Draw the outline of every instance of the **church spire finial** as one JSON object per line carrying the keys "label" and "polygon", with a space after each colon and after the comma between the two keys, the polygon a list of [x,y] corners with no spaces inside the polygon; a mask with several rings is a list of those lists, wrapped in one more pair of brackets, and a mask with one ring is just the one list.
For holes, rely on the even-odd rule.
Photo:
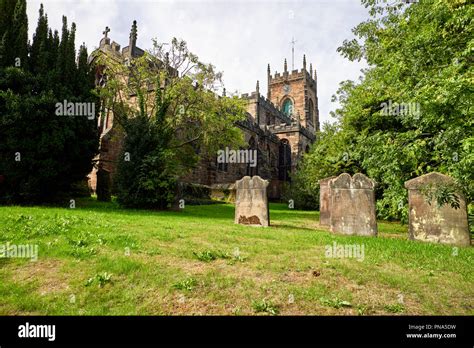
{"label": "church spire finial", "polygon": [[269,77],[271,73],[270,70],[270,64],[268,64],[267,67],[267,74]]}
{"label": "church spire finial", "polygon": [[259,94],[259,80],[257,80],[256,85],[256,93]]}
{"label": "church spire finial", "polygon": [[304,53],[303,58],[303,69],[306,70],[306,57]]}
{"label": "church spire finial", "polygon": [[310,63],[310,75],[312,78],[313,72],[312,63]]}
{"label": "church spire finial", "polygon": [[284,62],[284,72],[287,72],[287,61],[285,57]]}
{"label": "church spire finial", "polygon": [[133,56],[133,52],[136,46],[137,36],[137,22],[138,21],[134,20],[132,26],[129,39],[130,52],[131,52]]}

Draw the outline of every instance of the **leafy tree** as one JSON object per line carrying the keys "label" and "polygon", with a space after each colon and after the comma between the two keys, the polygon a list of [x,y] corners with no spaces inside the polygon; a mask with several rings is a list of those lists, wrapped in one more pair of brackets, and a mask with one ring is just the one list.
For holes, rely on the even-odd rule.
{"label": "leafy tree", "polygon": [[[374,0],[361,0],[369,10],[371,18],[352,29],[358,39],[346,40],[338,50],[342,55],[351,60],[365,59],[369,65],[358,82],[347,81],[342,83],[334,99],[339,101],[341,106],[332,114],[337,120],[337,131],[332,140],[325,144],[321,140],[314,145],[308,160],[319,169],[309,169],[300,175],[313,174],[313,181],[329,174],[362,171],[379,183],[377,191],[377,209],[379,217],[407,220],[407,194],[404,185],[405,181],[429,172],[437,171],[453,176],[470,202],[474,197],[474,145],[472,102],[472,92],[474,28],[473,20],[474,8],[464,0],[428,0],[408,5],[401,2],[391,5]],[[333,158],[342,158],[346,151],[351,167],[342,166]],[[320,134],[322,138],[332,133],[327,129]],[[387,103],[397,106],[386,110]],[[409,106],[402,110],[398,105]]]}
{"label": "leafy tree", "polygon": [[152,50],[141,57],[133,59],[128,66],[106,55],[99,55],[96,60],[97,64],[107,67],[104,72],[107,77],[107,82],[101,90],[100,94],[105,106],[113,111],[114,117],[125,133],[125,139],[122,156],[120,156],[115,184],[119,203],[128,207],[166,208],[173,199],[177,180],[196,164],[199,155],[204,156],[230,144],[242,144],[242,134],[234,123],[245,116],[245,108],[237,98],[218,97],[215,92],[221,78],[212,65],[201,63],[196,55],[189,51],[185,42],[173,39],[170,45],[159,44],[154,40]]}

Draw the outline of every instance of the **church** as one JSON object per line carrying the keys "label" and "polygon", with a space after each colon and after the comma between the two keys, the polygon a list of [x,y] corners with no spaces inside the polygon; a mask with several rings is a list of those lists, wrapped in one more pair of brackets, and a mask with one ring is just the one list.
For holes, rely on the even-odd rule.
{"label": "church", "polygon": [[[311,63],[307,69],[306,57],[303,56],[302,68],[289,71],[286,58],[283,64],[283,71],[272,74],[268,64],[267,69],[267,92],[261,91],[257,79],[255,92],[240,96],[246,102],[247,116],[245,120],[238,122],[237,126],[242,130],[249,150],[255,150],[257,159],[255,163],[220,163],[217,159],[217,155],[203,156],[191,173],[186,174],[179,180],[183,183],[203,185],[217,193],[232,189],[235,182],[246,175],[257,175],[269,181],[268,194],[270,199],[280,199],[284,183],[290,181],[292,173],[295,173],[298,163],[314,141],[320,128],[317,91],[317,74]],[[98,126],[100,134],[100,142],[98,154],[94,160],[94,169],[89,175],[89,186],[95,193],[105,187],[111,187],[116,170],[116,164],[121,152],[124,135],[114,122],[112,110],[101,110],[98,120]],[[92,64],[97,51],[110,55],[125,64],[135,57],[143,55],[144,51],[137,46],[137,25],[135,20],[132,27],[128,46],[121,49],[119,44],[111,40],[108,36],[109,28],[105,30],[98,49],[91,53],[89,61]],[[104,83],[100,69],[96,69],[96,84]]]}

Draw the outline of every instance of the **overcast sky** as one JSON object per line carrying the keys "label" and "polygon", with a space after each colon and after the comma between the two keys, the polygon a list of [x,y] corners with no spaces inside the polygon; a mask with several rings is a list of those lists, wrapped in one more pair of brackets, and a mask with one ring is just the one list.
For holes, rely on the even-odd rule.
{"label": "overcast sky", "polygon": [[332,121],[328,113],[337,107],[331,100],[341,81],[349,79],[354,80],[361,75],[360,70],[365,67],[364,63],[350,62],[339,55],[336,50],[345,39],[353,38],[352,28],[368,18],[367,10],[360,4],[360,0],[304,0],[300,1],[240,0],[179,0],[28,0],[28,10],[30,39],[36,27],[39,7],[43,2],[51,28],[61,30],[62,14],[67,15],[69,24],[73,21],[77,24],[76,47],[85,42],[90,53],[98,45],[105,27],[110,26],[109,37],[123,47],[127,46],[132,20],[138,20],[138,46],[144,49],[151,49],[151,38],[156,38],[161,42],[169,42],[172,36],[186,40],[191,51],[197,54],[203,62],[210,62],[223,72],[226,90],[247,93],[255,90],[256,81],[260,79],[260,90],[265,92],[267,87],[266,70],[269,62],[272,74],[282,71],[284,58],[288,59],[288,66],[291,70],[291,40],[295,37],[295,69],[302,69],[302,56],[306,53],[308,70],[311,62],[318,73],[318,89],[320,121]]}

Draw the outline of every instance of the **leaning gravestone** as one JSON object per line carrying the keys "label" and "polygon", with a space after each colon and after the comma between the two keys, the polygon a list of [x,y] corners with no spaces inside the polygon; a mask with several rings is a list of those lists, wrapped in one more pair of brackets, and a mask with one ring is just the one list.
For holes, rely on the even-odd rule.
{"label": "leaning gravestone", "polygon": [[331,203],[330,204],[330,231],[350,235],[377,236],[377,226],[375,210],[375,204],[374,189],[376,183],[361,173],[357,173],[352,178],[348,173],[344,173],[329,181]]}
{"label": "leaning gravestone", "polygon": [[416,240],[467,246],[471,244],[468,224],[466,203],[462,194],[457,194],[459,201],[459,209],[454,209],[449,203],[439,207],[436,200],[430,202],[428,195],[429,191],[445,185],[453,185],[454,181],[451,177],[436,172],[432,172],[410,180],[405,182],[405,186],[408,190],[409,208],[409,239]]}
{"label": "leaning gravestone", "polygon": [[240,224],[258,226],[269,226],[269,213],[267,193],[267,187],[269,183],[267,180],[264,180],[258,176],[246,176],[236,182],[235,219],[235,224]]}
{"label": "leaning gravestone", "polygon": [[330,205],[331,201],[331,197],[329,181],[337,177],[334,176],[319,180],[320,188],[320,225],[329,226],[330,224],[330,213],[331,209]]}

